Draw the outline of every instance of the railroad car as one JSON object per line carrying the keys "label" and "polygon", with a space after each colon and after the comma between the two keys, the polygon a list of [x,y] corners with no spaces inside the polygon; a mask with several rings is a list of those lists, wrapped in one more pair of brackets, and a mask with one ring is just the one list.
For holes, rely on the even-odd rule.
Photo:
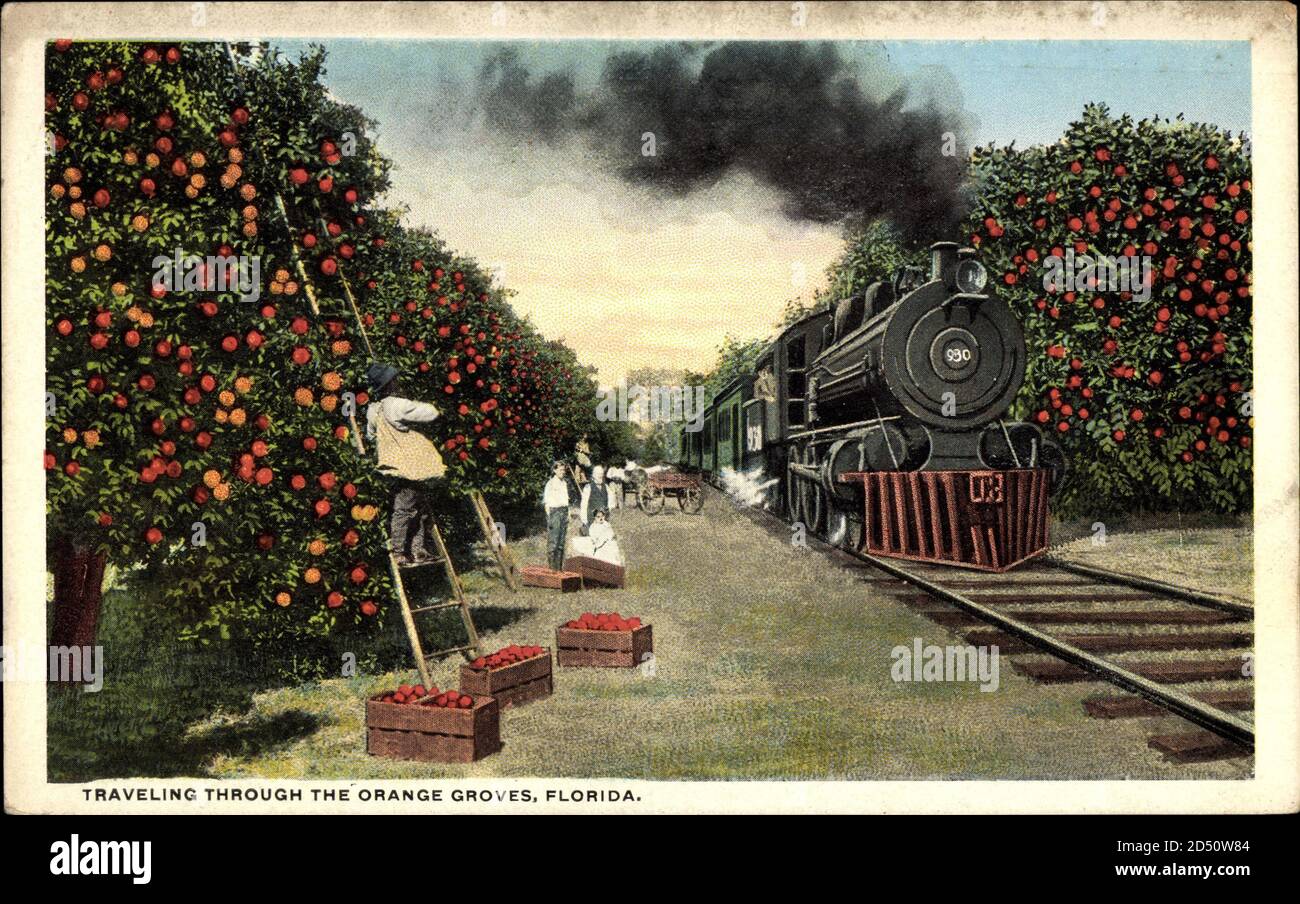
{"label": "railroad car", "polygon": [[678,464],[702,471],[717,483],[728,470],[763,488],[765,507],[833,543],[875,554],[1003,572],[1046,550],[1049,500],[1066,467],[1060,448],[1030,423],[1006,421],[1005,416],[1023,382],[1027,353],[1019,321],[987,284],[987,274],[972,250],[944,241],[932,245],[929,272],[909,267],[785,328],[761,354],[752,373],[736,378],[712,397],[696,440],[683,428]]}

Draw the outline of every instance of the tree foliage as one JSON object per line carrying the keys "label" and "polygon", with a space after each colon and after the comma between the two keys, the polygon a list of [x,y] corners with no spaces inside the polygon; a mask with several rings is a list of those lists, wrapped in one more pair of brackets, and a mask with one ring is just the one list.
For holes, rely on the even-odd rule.
{"label": "tree foliage", "polygon": [[[156,572],[166,598],[198,633],[250,630],[268,635],[366,628],[389,598],[383,511],[388,489],[353,445],[367,399],[364,371],[375,357],[399,366],[405,394],[436,403],[443,413],[434,426],[456,492],[478,489],[500,500],[533,492],[556,448],[566,448],[593,418],[596,383],[568,347],[545,340],[509,307],[508,296],[473,260],[456,254],[434,235],[403,227],[400,211],[383,205],[390,166],[369,137],[374,124],[360,111],[331,97],[322,84],[324,53],[317,48],[294,62],[268,48],[60,41],[47,48],[46,114],[52,152],[47,162],[47,498],[49,533]],[[232,260],[259,264],[255,301],[214,275]],[[157,258],[199,257],[197,284],[160,284]]]}
{"label": "tree foliage", "polygon": [[[1064,446],[1072,469],[1059,502],[1065,512],[1147,509],[1244,511],[1251,505],[1251,333],[1250,158],[1241,139],[1209,125],[1112,117],[1104,106],[1089,106],[1058,143],[1023,150],[988,147],[976,151],[973,164],[978,190],[967,228],[997,289],[1023,322],[1030,360],[1017,411],[1053,433]],[[1078,258],[1144,257],[1151,262],[1150,289],[1112,291],[1107,284],[1047,291],[1045,262],[1076,257],[1075,275],[1086,278]]]}

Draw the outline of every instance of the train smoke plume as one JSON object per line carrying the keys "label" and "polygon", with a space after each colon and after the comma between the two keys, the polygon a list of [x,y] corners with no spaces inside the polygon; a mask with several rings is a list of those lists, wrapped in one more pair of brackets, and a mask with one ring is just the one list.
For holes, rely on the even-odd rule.
{"label": "train smoke plume", "polygon": [[[647,52],[622,52],[609,56],[594,91],[579,92],[572,74],[554,72],[535,77],[509,49],[491,59],[480,72],[480,99],[489,126],[507,135],[559,145],[574,138],[624,181],[681,197],[714,184],[734,171],[745,172],[781,194],[783,212],[793,220],[857,225],[887,217],[909,237],[927,240],[950,235],[961,215],[965,149],[942,153],[945,133],[960,132],[933,106],[907,110],[905,90],[876,101],[862,88],[861,74],[829,44],[743,42],[719,45],[707,50],[673,44]],[[654,134],[655,155],[643,155],[646,132]]]}

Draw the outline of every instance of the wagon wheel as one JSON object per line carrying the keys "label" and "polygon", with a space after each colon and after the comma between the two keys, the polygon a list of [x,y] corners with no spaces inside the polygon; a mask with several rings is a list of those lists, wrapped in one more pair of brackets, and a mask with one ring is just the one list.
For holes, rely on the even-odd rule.
{"label": "wagon wheel", "polygon": [[638,501],[641,509],[649,515],[655,515],[663,511],[665,503],[663,490],[656,486],[649,485],[642,487],[638,494]]}
{"label": "wagon wheel", "polygon": [[683,512],[691,514],[698,514],[702,509],[704,503],[702,487],[698,485],[689,485],[684,487],[677,499],[680,508]]}

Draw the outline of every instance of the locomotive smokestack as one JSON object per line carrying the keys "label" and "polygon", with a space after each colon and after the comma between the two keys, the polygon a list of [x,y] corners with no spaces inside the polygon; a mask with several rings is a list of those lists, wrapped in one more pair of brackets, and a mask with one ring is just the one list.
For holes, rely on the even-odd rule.
{"label": "locomotive smokestack", "polygon": [[953,242],[936,242],[931,247],[932,257],[931,280],[942,280],[946,286],[952,287],[955,283],[955,272],[957,260],[958,244]]}

